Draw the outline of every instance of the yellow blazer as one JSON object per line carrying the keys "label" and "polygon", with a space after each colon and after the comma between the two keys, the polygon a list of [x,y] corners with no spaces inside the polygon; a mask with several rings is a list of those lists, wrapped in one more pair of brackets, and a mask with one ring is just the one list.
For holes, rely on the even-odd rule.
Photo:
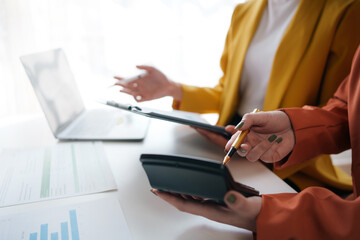
{"label": "yellow blazer", "polygon": [[[297,10],[282,39],[275,55],[264,102],[263,111],[289,107],[300,107],[304,105],[324,105],[333,94],[341,82],[349,72],[352,58],[360,41],[360,0],[301,0]],[[196,87],[182,84],[183,97],[181,102],[174,101],[173,108],[188,111],[203,113],[219,113],[218,125],[224,125],[228,123],[238,108],[240,76],[247,49],[260,21],[267,0],[251,0],[237,6],[234,10],[230,27],[228,32],[222,57],[220,63],[223,75],[218,84],[212,88]],[[332,165],[330,156],[323,156],[305,164],[281,171],[275,172],[282,178],[290,177],[301,188],[311,185],[319,185],[315,181],[343,189],[352,190],[350,177]],[[299,171],[301,169],[301,174],[293,175]]]}

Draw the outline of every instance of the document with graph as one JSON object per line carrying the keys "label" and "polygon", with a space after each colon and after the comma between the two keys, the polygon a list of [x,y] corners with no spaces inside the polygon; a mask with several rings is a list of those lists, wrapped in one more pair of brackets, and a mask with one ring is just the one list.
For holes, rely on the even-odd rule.
{"label": "document with graph", "polygon": [[112,190],[117,188],[111,171],[109,167],[103,147],[101,142],[68,142],[39,148],[17,149],[0,149],[0,207],[38,201],[92,193]]}
{"label": "document with graph", "polygon": [[125,240],[131,239],[129,230],[118,200],[114,198],[104,198],[96,200],[58,207],[37,209],[26,212],[9,215],[0,216],[0,239],[36,240],[97,240],[101,239],[112,240],[118,239]]}

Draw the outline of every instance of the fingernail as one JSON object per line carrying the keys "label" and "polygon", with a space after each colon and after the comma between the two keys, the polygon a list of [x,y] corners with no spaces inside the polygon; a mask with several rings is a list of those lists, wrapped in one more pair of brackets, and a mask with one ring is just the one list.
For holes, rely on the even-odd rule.
{"label": "fingernail", "polygon": [[273,142],[277,137],[274,133],[273,135],[271,135],[268,139],[269,142]]}
{"label": "fingernail", "polygon": [[246,151],[246,150],[242,148],[238,149],[241,151],[239,152],[245,153]]}
{"label": "fingernail", "polygon": [[227,197],[226,201],[232,204],[236,202],[236,198],[235,195],[231,194]]}
{"label": "fingernail", "polygon": [[157,194],[154,189],[150,189],[150,193],[151,192],[155,195],[157,196]]}
{"label": "fingernail", "polygon": [[244,121],[240,121],[235,128],[235,129],[239,129],[244,125]]}
{"label": "fingernail", "polygon": [[283,138],[281,137],[277,139],[276,142],[276,143],[280,144],[278,143],[282,142]]}

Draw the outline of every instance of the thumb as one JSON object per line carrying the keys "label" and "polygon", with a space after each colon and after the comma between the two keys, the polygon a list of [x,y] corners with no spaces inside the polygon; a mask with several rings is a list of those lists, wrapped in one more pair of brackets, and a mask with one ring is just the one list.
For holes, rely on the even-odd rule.
{"label": "thumb", "polygon": [[148,72],[150,72],[154,70],[155,69],[151,66],[147,65],[136,65],[136,69],[137,68],[141,70],[144,70]]}
{"label": "thumb", "polygon": [[236,211],[242,211],[246,210],[247,206],[246,207],[247,203],[246,198],[240,193],[236,191],[230,191],[226,193],[224,197],[224,201],[229,208]]}
{"label": "thumb", "polygon": [[260,196],[254,196],[246,197],[237,191],[231,190],[225,194],[224,199],[225,202],[228,208],[231,209],[244,217],[247,217],[251,219],[256,219],[261,209],[262,203],[262,197]]}
{"label": "thumb", "polygon": [[247,198],[238,192],[234,191],[230,191],[225,194],[224,199],[225,202],[228,207],[234,213],[232,213],[235,217],[237,223],[235,225],[252,231],[256,231],[256,219],[260,212],[262,204],[262,198],[258,196],[250,197]]}

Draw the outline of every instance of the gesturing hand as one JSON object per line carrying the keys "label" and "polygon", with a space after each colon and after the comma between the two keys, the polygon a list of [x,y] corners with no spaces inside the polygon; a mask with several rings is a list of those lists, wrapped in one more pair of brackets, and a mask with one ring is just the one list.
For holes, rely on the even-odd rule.
{"label": "gesturing hand", "polygon": [[182,94],[181,86],[177,83],[170,80],[161,72],[157,69],[153,67],[149,66],[137,66],[138,69],[146,70],[146,74],[134,80],[129,82],[125,81],[122,77],[115,76],[114,78],[118,80],[115,84],[124,87],[120,91],[127,94],[132,95],[137,102],[146,101],[156,99],[167,96],[172,96],[177,100],[181,100]]}

